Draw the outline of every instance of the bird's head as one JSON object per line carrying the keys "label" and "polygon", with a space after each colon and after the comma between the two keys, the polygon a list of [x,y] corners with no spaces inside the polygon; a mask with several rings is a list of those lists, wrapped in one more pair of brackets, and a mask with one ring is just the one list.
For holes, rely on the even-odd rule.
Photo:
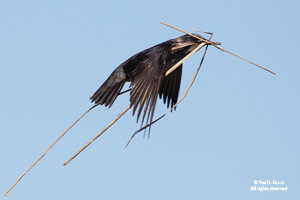
{"label": "bird's head", "polygon": [[177,42],[184,46],[189,45],[195,44],[197,43],[201,43],[206,41],[209,44],[217,45],[221,45],[221,42],[216,42],[210,41],[206,39],[202,36],[198,34],[193,33],[192,35],[196,36],[194,37],[190,35],[186,35],[188,34],[179,37],[175,39],[177,40]]}

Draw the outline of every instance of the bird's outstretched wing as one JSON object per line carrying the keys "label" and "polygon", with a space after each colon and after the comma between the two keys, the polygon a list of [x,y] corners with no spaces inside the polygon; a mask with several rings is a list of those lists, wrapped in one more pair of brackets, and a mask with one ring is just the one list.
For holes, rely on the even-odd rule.
{"label": "bird's outstretched wing", "polygon": [[167,103],[167,107],[171,106],[172,107],[177,103],[181,80],[182,72],[182,63],[179,67],[163,79],[159,92],[159,97],[162,98],[163,96],[163,102],[166,103]]}
{"label": "bird's outstretched wing", "polygon": [[[118,67],[95,93],[91,98],[92,102],[111,107],[126,81],[131,80],[130,106],[133,108],[133,115],[137,114],[137,123],[142,117],[142,126],[146,118],[146,125],[153,122],[152,121],[158,96],[163,99],[164,103],[167,103],[167,107],[175,105],[177,101],[179,92],[182,70],[182,65],[181,65],[169,75],[165,77],[166,70],[180,60],[190,48],[190,46],[185,47],[179,51],[179,48],[172,49],[172,42],[164,42],[160,44],[136,54],[127,60]],[[151,127],[149,126],[149,132]]]}
{"label": "bird's outstretched wing", "polygon": [[147,49],[131,57],[128,61],[124,63],[123,68],[127,76],[129,76],[131,80],[131,85],[132,89],[130,95],[130,104],[133,109],[133,116],[137,110],[137,123],[143,110],[142,125],[147,114],[146,124],[151,123],[152,121],[157,99],[161,86],[164,76],[164,65],[170,55],[171,51],[171,44],[155,46],[149,49]]}

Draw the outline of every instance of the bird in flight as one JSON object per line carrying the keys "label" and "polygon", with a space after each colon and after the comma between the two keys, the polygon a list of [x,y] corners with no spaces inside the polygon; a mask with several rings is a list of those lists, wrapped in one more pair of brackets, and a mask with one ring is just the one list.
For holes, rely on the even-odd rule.
{"label": "bird in flight", "polygon": [[212,42],[207,40],[199,34],[192,34],[202,39],[200,40],[187,34],[177,38],[168,40],[138,53],[134,55],[124,62],[114,70],[108,78],[96,92],[90,98],[93,103],[111,107],[126,82],[131,82],[130,101],[130,107],[133,108],[133,116],[137,111],[137,123],[142,115],[141,124],[146,123],[146,125],[150,124],[149,131],[150,132],[151,125],[157,100],[157,97],[162,98],[167,107],[175,105],[178,99],[182,72],[182,63],[173,71],[167,76],[166,72],[181,60],[188,56],[192,56],[189,54],[198,47],[202,43],[210,44],[219,45],[221,44],[218,42]]}
{"label": "bird in flight", "polygon": [[[182,70],[182,63],[188,58],[204,46],[212,45],[220,50],[231,54],[271,73],[275,75],[275,73],[227,50],[220,47],[221,43],[208,40],[198,34],[192,34],[160,21],[158,22],[182,32],[186,34],[177,38],[168,40],[138,53],[134,55],[124,62],[114,70],[108,78],[96,92],[91,97],[91,101],[96,104],[90,108],[80,117],[62,134],[50,146],[19,178],[8,191],[5,195],[5,198],[23,177],[36,165],[57,142],[84,116],[95,107],[99,105],[103,105],[111,107],[118,95],[122,94],[121,90],[126,82],[131,82],[130,87],[130,105],[122,112],[109,124],[64,164],[65,165],[72,160],[111,126],[125,113],[131,108],[133,108],[133,115],[137,112],[137,123],[142,113],[142,120],[141,127],[146,119],[146,126],[140,129],[149,128],[149,134],[150,131],[157,99],[157,97],[162,98],[167,107],[172,107],[171,111],[184,98],[196,77],[205,55],[205,51],[197,71],[191,83],[185,93],[177,103],[180,86]],[[156,119],[153,123],[161,118]],[[135,135],[137,131],[131,138]]]}

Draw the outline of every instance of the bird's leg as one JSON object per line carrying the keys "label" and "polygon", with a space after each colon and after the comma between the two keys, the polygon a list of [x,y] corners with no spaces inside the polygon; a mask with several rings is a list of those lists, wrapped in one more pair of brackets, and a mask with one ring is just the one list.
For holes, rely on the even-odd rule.
{"label": "bird's leg", "polygon": [[119,93],[118,95],[124,94],[125,93],[131,91],[131,88],[129,89]]}

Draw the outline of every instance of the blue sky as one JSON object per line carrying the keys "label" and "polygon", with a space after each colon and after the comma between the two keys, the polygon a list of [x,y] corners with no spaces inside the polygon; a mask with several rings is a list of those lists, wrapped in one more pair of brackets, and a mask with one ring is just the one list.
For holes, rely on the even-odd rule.
{"label": "blue sky", "polygon": [[[135,130],[140,127],[130,111],[103,135],[67,166],[63,167],[63,163],[104,127],[129,104],[129,94],[120,96],[111,108],[98,107],[79,122],[22,180],[6,199],[37,199],[61,199],[200,199],[298,199],[300,183],[299,158],[300,109],[299,28],[299,1],[173,1],[66,1],[11,1],[0,2],[0,85],[1,89],[0,120],[1,124],[0,155],[1,162],[0,179],[0,200],[18,178],[48,147],[67,127],[92,105],[88,100],[116,67],[132,55],[144,49],[183,34],[156,22],[160,20],[191,32],[192,28],[215,33],[214,41],[222,41],[222,47],[253,61],[277,73],[275,76],[231,55],[210,47],[198,77],[188,95],[176,110],[152,127],[150,139],[144,138],[142,134],[136,136],[127,149],[122,149]],[[198,52],[185,62],[180,95],[184,92],[199,64],[202,54]],[[256,180],[284,181],[289,191],[250,191]],[[159,99],[155,115],[159,116],[168,110]]]}

